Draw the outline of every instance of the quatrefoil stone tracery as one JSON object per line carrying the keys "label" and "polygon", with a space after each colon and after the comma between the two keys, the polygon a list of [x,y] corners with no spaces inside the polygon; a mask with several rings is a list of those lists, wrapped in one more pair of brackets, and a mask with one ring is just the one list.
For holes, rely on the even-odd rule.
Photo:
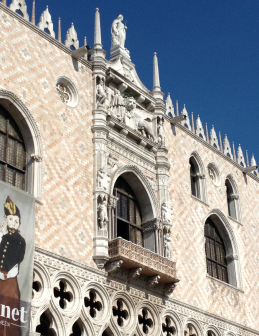
{"label": "quatrefoil stone tracery", "polygon": [[62,84],[57,84],[56,89],[58,94],[60,98],[63,103],[68,104],[70,100],[70,97],[69,92],[66,86]]}

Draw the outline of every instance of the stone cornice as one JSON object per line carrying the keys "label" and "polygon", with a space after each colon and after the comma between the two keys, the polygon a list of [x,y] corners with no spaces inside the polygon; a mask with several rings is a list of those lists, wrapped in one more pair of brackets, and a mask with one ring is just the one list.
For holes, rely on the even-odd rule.
{"label": "stone cornice", "polygon": [[[193,138],[201,143],[211,150],[215,153],[223,158],[237,168],[243,173],[242,169],[244,168],[241,166],[236,162],[232,159],[221,152],[210,144],[205,140],[200,137],[182,125],[178,123],[173,126],[177,127],[189,135]],[[257,182],[259,182],[259,177],[258,177],[251,173],[247,173],[245,174],[252,178]],[[169,116],[165,115],[164,118],[166,120],[170,123],[170,119],[171,119]]]}
{"label": "stone cornice", "polygon": [[[37,26],[26,20],[20,15],[15,12],[14,12],[8,7],[0,3],[0,9],[1,9],[8,14],[16,19],[20,22],[25,26],[33,31],[60,49],[67,54],[70,55],[72,54],[72,50],[71,50],[63,44],[40,29]],[[92,64],[88,61],[85,59],[81,58],[77,61],[92,70]]]}

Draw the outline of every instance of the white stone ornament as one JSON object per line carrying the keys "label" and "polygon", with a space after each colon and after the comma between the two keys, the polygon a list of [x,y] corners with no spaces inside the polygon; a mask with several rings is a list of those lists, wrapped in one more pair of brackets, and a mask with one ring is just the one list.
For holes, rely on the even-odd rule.
{"label": "white stone ornament", "polygon": [[214,130],[214,126],[212,126],[212,128],[210,132],[210,143],[214,148],[219,149],[219,145],[218,140],[215,129]]}
{"label": "white stone ornament", "polygon": [[171,233],[169,229],[165,231],[164,236],[164,257],[167,258],[171,258],[172,244]]}
{"label": "white stone ornament", "polygon": [[240,145],[240,143],[237,151],[237,160],[238,164],[239,164],[244,167],[246,167],[245,159],[243,153],[242,149]]}
{"label": "white stone ornament", "polygon": [[99,202],[97,210],[98,225],[98,229],[100,230],[107,229],[108,220],[107,207],[107,202],[106,198],[104,198]]}
{"label": "white stone ornament", "polygon": [[161,147],[165,146],[165,140],[164,123],[164,119],[162,118],[158,118],[157,131],[157,137],[159,146]]}
{"label": "white stone ornament", "polygon": [[200,137],[205,140],[206,140],[206,138],[203,126],[200,118],[198,114],[198,117],[196,121],[196,135]]}
{"label": "white stone ornament", "polygon": [[182,125],[190,130],[191,130],[191,126],[189,116],[185,105],[184,103],[184,107],[182,111],[181,110],[181,115],[185,115],[186,117],[186,119],[182,121],[181,122]]}
{"label": "white stone ornament", "polygon": [[53,24],[52,19],[47,6],[46,10],[41,14],[40,21],[38,25],[39,28],[44,31],[46,29],[53,38],[55,38],[55,33],[53,29]]}
{"label": "white stone ornament", "polygon": [[174,108],[172,100],[170,96],[170,94],[169,92],[165,102],[166,110],[166,114],[170,117],[175,117]]}
{"label": "white stone ornament", "polygon": [[123,19],[123,17],[120,13],[114,21],[113,21],[111,29],[112,40],[111,45],[114,46],[118,45],[122,48],[124,49],[125,47],[126,34],[127,26],[122,23]]}
{"label": "white stone ornament", "polygon": [[27,12],[27,6],[25,2],[25,0],[12,0],[12,3],[10,5],[10,9],[15,12],[17,11],[20,12],[25,20],[29,21],[29,16]]}
{"label": "white stone ornament", "polygon": [[77,35],[77,33],[74,27],[74,26],[72,22],[71,28],[68,29],[65,42],[65,46],[69,48],[72,46],[75,50],[79,48],[79,41]]}
{"label": "white stone ornament", "polygon": [[163,203],[161,207],[161,217],[163,224],[171,224],[171,220],[173,207],[172,207],[168,204],[167,203]]}
{"label": "white stone ornament", "polygon": [[106,191],[108,190],[110,181],[111,180],[110,176],[107,171],[105,167],[102,167],[97,173],[97,184],[98,188],[103,189]]}
{"label": "white stone ornament", "polygon": [[224,154],[232,159],[233,159],[233,157],[230,144],[228,139],[226,134],[223,142],[223,152]]}

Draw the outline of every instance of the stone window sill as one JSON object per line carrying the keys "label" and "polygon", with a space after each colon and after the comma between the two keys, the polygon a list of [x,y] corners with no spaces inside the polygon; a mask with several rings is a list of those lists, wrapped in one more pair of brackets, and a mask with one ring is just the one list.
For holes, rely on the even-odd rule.
{"label": "stone window sill", "polygon": [[207,273],[206,277],[210,279],[211,280],[218,282],[221,284],[231,288],[236,291],[241,292],[239,293],[244,293],[244,291],[228,283],[222,281],[218,279],[211,276]]}
{"label": "stone window sill", "polygon": [[228,216],[228,218],[240,225],[243,226],[243,224],[237,220],[230,216]]}
{"label": "stone window sill", "polygon": [[195,200],[208,207],[209,207],[209,204],[208,204],[200,199],[193,195],[190,196]]}

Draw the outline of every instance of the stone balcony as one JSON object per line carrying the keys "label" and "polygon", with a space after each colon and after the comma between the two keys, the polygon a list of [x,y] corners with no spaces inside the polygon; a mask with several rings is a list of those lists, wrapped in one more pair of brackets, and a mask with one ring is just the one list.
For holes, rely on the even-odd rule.
{"label": "stone balcony", "polygon": [[123,239],[119,237],[110,241],[109,242],[109,262],[122,261],[121,268],[125,268],[129,270],[132,270],[141,268],[140,272],[139,270],[140,275],[146,276],[152,278],[157,277],[160,284],[171,285],[179,282],[176,276],[176,262],[172,261],[153,252],[129,241]]}

